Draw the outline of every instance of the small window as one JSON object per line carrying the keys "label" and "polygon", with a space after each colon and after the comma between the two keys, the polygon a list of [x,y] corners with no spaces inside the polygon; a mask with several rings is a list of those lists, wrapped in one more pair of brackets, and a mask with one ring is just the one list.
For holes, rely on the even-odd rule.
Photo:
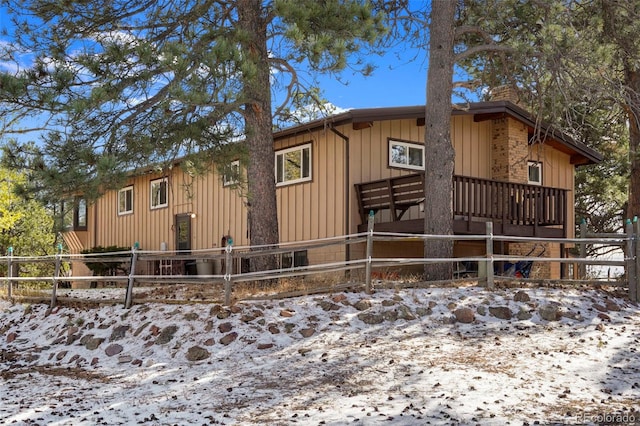
{"label": "small window", "polygon": [[240,160],[235,160],[229,164],[223,175],[223,186],[231,186],[239,183],[240,177]]}
{"label": "small window", "polygon": [[397,167],[416,170],[424,170],[424,145],[399,141],[390,139],[389,142],[389,167]]}
{"label": "small window", "polygon": [[72,230],[74,223],[74,199],[64,199],[61,204],[61,222],[63,230]]}
{"label": "small window", "polygon": [[312,180],[311,179],[311,144],[307,144],[283,150],[276,152],[276,184],[279,186]]}
{"label": "small window", "polygon": [[119,190],[118,195],[118,214],[120,215],[129,214],[133,213],[133,186],[129,186]]}
{"label": "small window", "polygon": [[167,178],[164,178],[155,180],[150,182],[151,188],[151,209],[155,209],[165,207],[167,207],[168,203],[168,185]]}
{"label": "small window", "polygon": [[530,161],[528,163],[528,183],[536,185],[542,185],[542,163],[538,162]]}
{"label": "small window", "polygon": [[74,211],[74,230],[87,230],[87,206],[86,199],[82,197],[77,197],[76,199]]}

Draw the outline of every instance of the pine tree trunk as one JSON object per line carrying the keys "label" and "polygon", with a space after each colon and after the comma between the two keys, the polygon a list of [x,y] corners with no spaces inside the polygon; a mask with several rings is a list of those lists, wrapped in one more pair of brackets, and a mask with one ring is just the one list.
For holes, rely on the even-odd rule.
{"label": "pine tree trunk", "polygon": [[[433,1],[430,28],[430,44],[429,65],[427,81],[427,99],[425,123],[425,215],[424,230],[425,234],[444,235],[453,235],[453,212],[452,208],[454,163],[455,155],[451,140],[451,106],[454,54],[453,45],[456,2],[450,1]],[[426,240],[424,250],[424,258],[450,258],[453,254],[453,242],[444,240]],[[424,265],[425,281],[452,279],[452,263],[435,263]]]}
{"label": "pine tree trunk", "polygon": [[[270,74],[267,46],[267,17],[263,15],[261,0],[238,0],[239,29],[248,36],[242,44],[244,59],[247,63],[243,75],[244,93],[246,100],[244,112],[249,158],[247,173],[248,183],[249,223],[250,241],[252,246],[277,245],[279,240],[274,170],[275,164],[272,129]],[[276,268],[276,260],[274,256],[252,258],[251,271],[261,271]]]}
{"label": "pine tree trunk", "polygon": [[627,112],[629,119],[629,130],[630,128],[629,143],[630,178],[629,185],[629,193],[627,213],[627,218],[640,217],[640,113],[640,73],[637,71],[627,70],[625,78],[626,82],[628,100],[627,103]]}

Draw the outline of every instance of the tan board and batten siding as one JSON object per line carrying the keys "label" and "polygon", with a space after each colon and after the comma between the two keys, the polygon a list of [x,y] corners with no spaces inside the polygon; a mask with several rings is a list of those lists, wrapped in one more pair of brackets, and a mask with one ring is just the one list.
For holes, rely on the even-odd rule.
{"label": "tan board and batten siding", "polygon": [[117,202],[118,191],[110,191],[98,200],[92,209],[99,226],[91,230],[95,246],[132,246],[136,241],[142,250],[160,250],[163,242],[167,244],[168,249],[175,249],[175,215],[195,213],[192,223],[192,249],[219,247],[223,236],[231,231],[237,245],[244,245],[248,243],[247,234],[247,215],[241,199],[232,189],[223,186],[218,174],[212,173],[205,176],[192,178],[177,166],[168,173],[168,206],[151,210],[150,189],[151,181],[163,177],[157,174],[145,174],[132,178],[129,183],[134,188],[133,213],[118,215]]}

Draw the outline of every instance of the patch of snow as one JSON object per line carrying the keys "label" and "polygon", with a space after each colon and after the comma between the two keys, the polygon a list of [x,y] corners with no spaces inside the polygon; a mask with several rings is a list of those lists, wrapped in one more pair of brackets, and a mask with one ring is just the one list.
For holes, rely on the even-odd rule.
{"label": "patch of snow", "polygon": [[[380,290],[371,295],[349,292],[272,301],[241,302],[231,308],[215,304],[172,305],[157,303],[140,304],[126,310],[121,304],[89,308],[17,304],[0,299],[0,372],[4,384],[0,396],[0,424],[96,425],[137,424],[361,424],[365,425],[460,424],[598,424],[604,417],[640,421],[640,307],[625,300],[599,290],[532,288],[489,291],[479,287],[390,290]],[[453,312],[461,307],[473,310],[472,323],[457,322]],[[541,307],[550,306],[558,312],[558,321],[543,320]],[[495,318],[498,307],[512,319]],[[121,298],[121,291],[105,298]]]}

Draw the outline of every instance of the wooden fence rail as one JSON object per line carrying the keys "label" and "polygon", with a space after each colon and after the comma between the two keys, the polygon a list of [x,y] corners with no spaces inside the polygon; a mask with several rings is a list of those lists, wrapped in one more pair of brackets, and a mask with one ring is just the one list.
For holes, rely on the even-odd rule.
{"label": "wooden fence rail", "polygon": [[[161,251],[143,251],[134,246],[129,252],[76,255],[59,252],[53,256],[34,257],[16,256],[11,249],[6,256],[0,257],[0,264],[6,264],[6,274],[3,281],[6,297],[13,298],[13,288],[20,282],[50,282],[52,287],[51,306],[56,306],[58,288],[61,282],[69,281],[112,282],[126,283],[123,303],[128,308],[132,306],[134,285],[145,282],[169,283],[193,283],[204,284],[216,282],[224,284],[224,304],[231,305],[234,283],[253,282],[298,276],[303,276],[364,269],[364,289],[369,293],[373,291],[372,269],[446,262],[477,262],[484,265],[486,275],[478,280],[489,289],[494,289],[496,279],[509,279],[496,274],[495,265],[500,262],[546,262],[577,265],[580,275],[578,280],[563,280],[569,283],[594,282],[586,278],[586,265],[623,267],[625,272],[617,284],[628,288],[628,296],[631,301],[639,302],[640,258],[640,223],[636,220],[627,222],[625,234],[610,234],[604,235],[588,234],[583,226],[580,238],[566,239],[546,239],[493,235],[491,222],[486,223],[485,235],[437,235],[386,233],[375,232],[372,213],[368,222],[369,232],[292,244],[281,244],[277,247],[236,247],[229,245],[222,249],[185,253]],[[375,242],[417,240],[426,241],[439,239],[485,241],[486,251],[485,256],[477,256],[450,258],[382,258],[373,256]],[[142,261],[155,259],[174,260],[196,259],[218,261],[224,265],[224,270],[219,273],[200,275],[159,275],[137,274],[137,265]],[[583,256],[578,258],[499,255],[493,252],[494,243],[499,241],[533,243],[575,244]],[[355,260],[296,265],[293,255],[294,251],[334,246],[343,247],[365,243],[363,258]],[[72,262],[127,262],[129,274],[116,276],[66,276],[62,275],[63,265]],[[285,266],[281,262],[279,269],[253,272],[242,270],[243,260],[258,256],[282,256],[290,253],[291,262]],[[19,276],[18,265],[36,262],[51,262],[54,266],[53,276]],[[620,260],[611,259],[585,258],[587,245],[597,245],[620,248],[623,256]],[[528,281],[522,277],[517,280]]]}

